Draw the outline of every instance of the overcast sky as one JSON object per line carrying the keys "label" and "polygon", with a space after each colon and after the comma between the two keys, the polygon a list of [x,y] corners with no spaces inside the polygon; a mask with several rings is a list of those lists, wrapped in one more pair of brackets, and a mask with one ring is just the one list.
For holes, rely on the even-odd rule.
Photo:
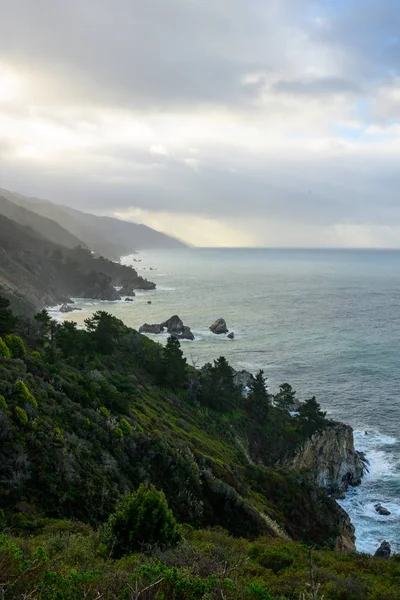
{"label": "overcast sky", "polygon": [[102,214],[113,214],[153,226],[198,245],[323,246],[400,246],[400,0],[0,0],[0,186]]}

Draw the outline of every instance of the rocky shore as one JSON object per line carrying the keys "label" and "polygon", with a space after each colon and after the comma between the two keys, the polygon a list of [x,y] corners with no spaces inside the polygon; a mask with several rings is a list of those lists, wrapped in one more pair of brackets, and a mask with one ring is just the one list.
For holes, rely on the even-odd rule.
{"label": "rocky shore", "polygon": [[341,499],[350,486],[356,486],[360,484],[365,471],[367,462],[365,456],[355,450],[354,445],[353,429],[348,425],[341,423],[335,423],[323,431],[314,435],[304,446],[291,461],[290,466],[297,470],[308,471],[316,482],[333,496]]}

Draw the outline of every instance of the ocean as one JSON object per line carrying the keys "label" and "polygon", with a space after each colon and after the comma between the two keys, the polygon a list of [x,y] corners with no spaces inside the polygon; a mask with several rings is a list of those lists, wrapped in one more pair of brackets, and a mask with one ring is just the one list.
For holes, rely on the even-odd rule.
{"label": "ocean", "polygon": [[[351,490],[341,504],[349,514],[356,528],[357,550],[373,553],[384,538],[390,542],[393,550],[400,552],[400,348],[400,251],[377,250],[186,249],[140,253],[123,259],[124,264],[133,264],[140,274],[157,283],[157,290],[137,293],[134,302],[99,302],[76,300],[82,311],[67,315],[80,323],[98,308],[108,311],[136,329],[144,323],[160,323],[176,313],[193,330],[195,341],[182,342],[182,348],[190,363],[199,366],[224,354],[235,369],[262,370],[267,374],[270,391],[275,392],[281,382],[290,382],[302,400],[314,395],[330,417],[349,423],[355,430],[356,448],[365,452],[370,462],[370,469],[361,486]],[[234,340],[212,334],[208,328],[219,317],[223,317],[235,335]],[[379,501],[392,512],[388,517],[379,516],[373,507]],[[167,336],[150,336],[164,342]]]}

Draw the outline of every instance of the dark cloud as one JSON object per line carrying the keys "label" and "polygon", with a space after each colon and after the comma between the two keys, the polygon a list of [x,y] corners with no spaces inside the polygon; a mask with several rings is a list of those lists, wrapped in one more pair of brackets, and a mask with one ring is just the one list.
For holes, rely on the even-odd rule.
{"label": "dark cloud", "polygon": [[[363,130],[375,123],[387,125],[400,118],[396,89],[400,66],[400,12],[397,0],[141,0],[13,0],[0,0],[0,59],[30,79],[31,85],[24,99],[0,104],[0,119],[4,115],[4,131],[0,131],[0,185],[89,210],[112,211],[131,207],[228,219],[289,219],[322,227],[347,222],[389,225],[400,223],[396,148],[386,149],[380,136],[367,137]],[[68,139],[83,136],[82,146],[71,141],[56,160],[47,126]],[[137,118],[151,133],[122,140],[124,123]],[[41,158],[39,145],[44,139],[48,162]],[[20,123],[14,137],[9,120]],[[224,128],[226,114],[230,120],[228,134]],[[8,138],[4,137],[5,125],[10,127]]]}

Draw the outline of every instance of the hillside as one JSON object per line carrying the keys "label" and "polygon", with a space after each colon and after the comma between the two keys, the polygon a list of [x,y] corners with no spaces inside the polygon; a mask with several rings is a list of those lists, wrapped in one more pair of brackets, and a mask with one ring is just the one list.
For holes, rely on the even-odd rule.
{"label": "hillside", "polygon": [[47,239],[56,244],[69,248],[73,248],[78,246],[87,247],[83,241],[65,229],[58,223],[46,217],[41,216],[30,210],[9,200],[5,197],[0,195],[0,214],[22,225],[30,227],[34,231],[42,237]]}
{"label": "hillside", "polygon": [[128,285],[133,288],[140,289],[155,288],[154,284],[140,277],[133,268],[123,266],[103,258],[96,258],[83,248],[70,249],[52,242],[30,227],[24,226],[0,214],[0,292],[10,300],[15,311],[20,314],[32,314],[43,307],[68,301],[69,297],[85,297],[98,299],[111,300],[119,298],[114,285]]}
{"label": "hillside", "polygon": [[[352,530],[346,514],[306,472],[283,469],[277,465],[293,457],[314,434],[328,432],[335,425],[326,419],[313,398],[301,405],[295,417],[287,410],[294,392],[286,385],[276,397],[270,396],[261,372],[255,377],[246,398],[234,383],[234,372],[223,357],[198,371],[186,365],[177,340],[170,339],[165,349],[101,311],[86,322],[86,330],[78,330],[73,323],[56,324],[43,312],[30,322],[15,322],[5,303],[0,301],[0,332],[5,342],[0,341],[0,489],[1,519],[5,534],[0,536],[0,589],[6,598],[30,597],[44,600],[138,598],[173,600],[240,599],[259,600],[298,599],[310,582],[310,562],[307,545],[317,545],[312,561],[313,579],[326,600],[395,600],[399,598],[400,564],[396,557],[388,560],[335,552],[345,537],[351,545]],[[134,550],[124,550],[121,537],[112,538],[111,524],[116,523],[116,502],[136,502],[140,492],[146,514],[143,538],[127,537]],[[156,540],[162,535],[161,523],[179,521],[178,534],[161,544],[144,545],[154,522]],[[140,512],[133,508],[127,519],[140,519]],[[161,495],[149,483],[164,491]]]}
{"label": "hillside", "polygon": [[35,213],[58,223],[72,235],[84,241],[93,251],[110,259],[117,260],[123,255],[129,254],[139,250],[156,249],[166,249],[186,247],[181,241],[146,226],[109,217],[101,217],[50,202],[24,196],[0,189],[0,193],[10,201],[26,208]]}

